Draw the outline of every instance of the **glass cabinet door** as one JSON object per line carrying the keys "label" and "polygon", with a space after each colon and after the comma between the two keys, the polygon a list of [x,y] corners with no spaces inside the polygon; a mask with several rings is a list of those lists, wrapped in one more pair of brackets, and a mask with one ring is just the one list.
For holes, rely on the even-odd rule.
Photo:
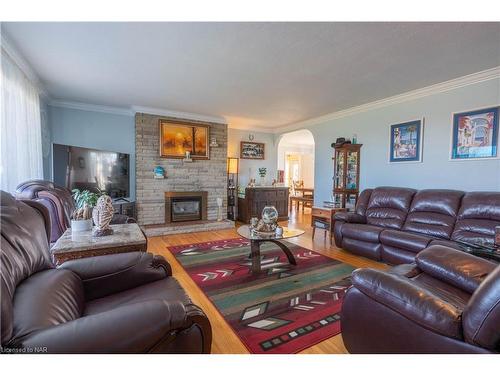
{"label": "glass cabinet door", "polygon": [[347,169],[346,188],[352,190],[353,190],[357,189],[358,173],[357,167],[358,165],[358,152],[350,151],[347,154]]}
{"label": "glass cabinet door", "polygon": [[342,151],[336,151],[336,156],[335,160],[336,164],[335,173],[336,173],[335,178],[335,188],[340,189],[344,188],[344,171],[345,157],[345,153]]}

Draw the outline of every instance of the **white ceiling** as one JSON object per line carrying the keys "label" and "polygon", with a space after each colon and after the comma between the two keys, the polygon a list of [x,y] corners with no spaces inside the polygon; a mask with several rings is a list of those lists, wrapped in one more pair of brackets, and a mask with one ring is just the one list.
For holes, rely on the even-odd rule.
{"label": "white ceiling", "polygon": [[30,63],[53,99],[122,107],[145,106],[226,118],[230,126],[274,128],[334,112],[490,68],[500,66],[500,23],[2,23],[2,29],[20,52]]}

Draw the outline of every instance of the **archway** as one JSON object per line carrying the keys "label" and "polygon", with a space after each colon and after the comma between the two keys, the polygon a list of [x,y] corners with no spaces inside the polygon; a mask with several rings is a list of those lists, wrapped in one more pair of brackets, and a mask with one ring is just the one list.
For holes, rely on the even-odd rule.
{"label": "archway", "polygon": [[308,129],[302,129],[281,135],[277,149],[277,167],[278,171],[283,171],[284,175],[284,181],[287,186],[292,186],[294,182],[303,182],[303,186],[307,188],[314,188],[314,167],[315,143],[313,135]]}

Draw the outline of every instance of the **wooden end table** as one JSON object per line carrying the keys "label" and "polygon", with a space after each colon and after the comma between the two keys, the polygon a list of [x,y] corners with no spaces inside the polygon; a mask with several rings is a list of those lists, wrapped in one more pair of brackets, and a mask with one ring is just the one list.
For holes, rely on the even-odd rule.
{"label": "wooden end table", "polygon": [[311,214],[311,226],[313,227],[312,238],[314,239],[316,229],[320,227],[320,222],[323,226],[319,229],[324,229],[325,239],[328,231],[329,235],[329,241],[330,245],[332,244],[333,230],[335,222],[334,215],[338,212],[346,211],[346,208],[337,208],[317,207],[313,206]]}
{"label": "wooden end table", "polygon": [[281,250],[285,253],[290,264],[296,265],[296,261],[290,249],[283,243],[280,240],[299,236],[305,233],[303,230],[293,229],[287,227],[283,227],[283,235],[279,237],[273,234],[268,236],[253,235],[249,225],[243,225],[237,229],[238,234],[242,237],[250,240],[251,245],[252,273],[261,273],[261,265],[260,246],[262,242],[271,242],[279,246]]}
{"label": "wooden end table", "polygon": [[120,224],[110,225],[114,232],[112,235],[100,237],[93,237],[91,231],[81,232],[76,233],[72,236],[71,228],[68,228],[65,232],[56,242],[51,249],[51,253],[55,264],[58,266],[68,260],[118,253],[141,251],[146,253],[147,249],[147,240],[141,228],[134,222],[129,224]]}

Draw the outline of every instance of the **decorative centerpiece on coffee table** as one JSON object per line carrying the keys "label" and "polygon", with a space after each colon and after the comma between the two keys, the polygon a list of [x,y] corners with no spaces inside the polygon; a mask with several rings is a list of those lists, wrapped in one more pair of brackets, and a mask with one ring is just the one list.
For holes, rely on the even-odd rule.
{"label": "decorative centerpiece on coffee table", "polygon": [[260,236],[267,236],[271,237],[275,235],[276,231],[279,226],[277,222],[279,215],[277,209],[273,206],[265,206],[262,212],[262,217],[259,221],[253,220],[251,228],[253,233]]}
{"label": "decorative centerpiece on coffee table", "polygon": [[296,265],[296,261],[292,252],[288,247],[287,243],[281,241],[283,240],[299,236],[305,233],[303,230],[287,228],[279,226],[277,222],[278,218],[278,213],[275,207],[271,206],[266,206],[263,210],[261,219],[259,220],[255,217],[251,219],[251,225],[241,225],[237,230],[238,234],[250,241],[252,262],[251,269],[253,273],[260,273],[262,268],[268,267],[261,265],[261,260],[260,245],[264,242],[270,242],[276,244],[285,254],[290,264]]}

